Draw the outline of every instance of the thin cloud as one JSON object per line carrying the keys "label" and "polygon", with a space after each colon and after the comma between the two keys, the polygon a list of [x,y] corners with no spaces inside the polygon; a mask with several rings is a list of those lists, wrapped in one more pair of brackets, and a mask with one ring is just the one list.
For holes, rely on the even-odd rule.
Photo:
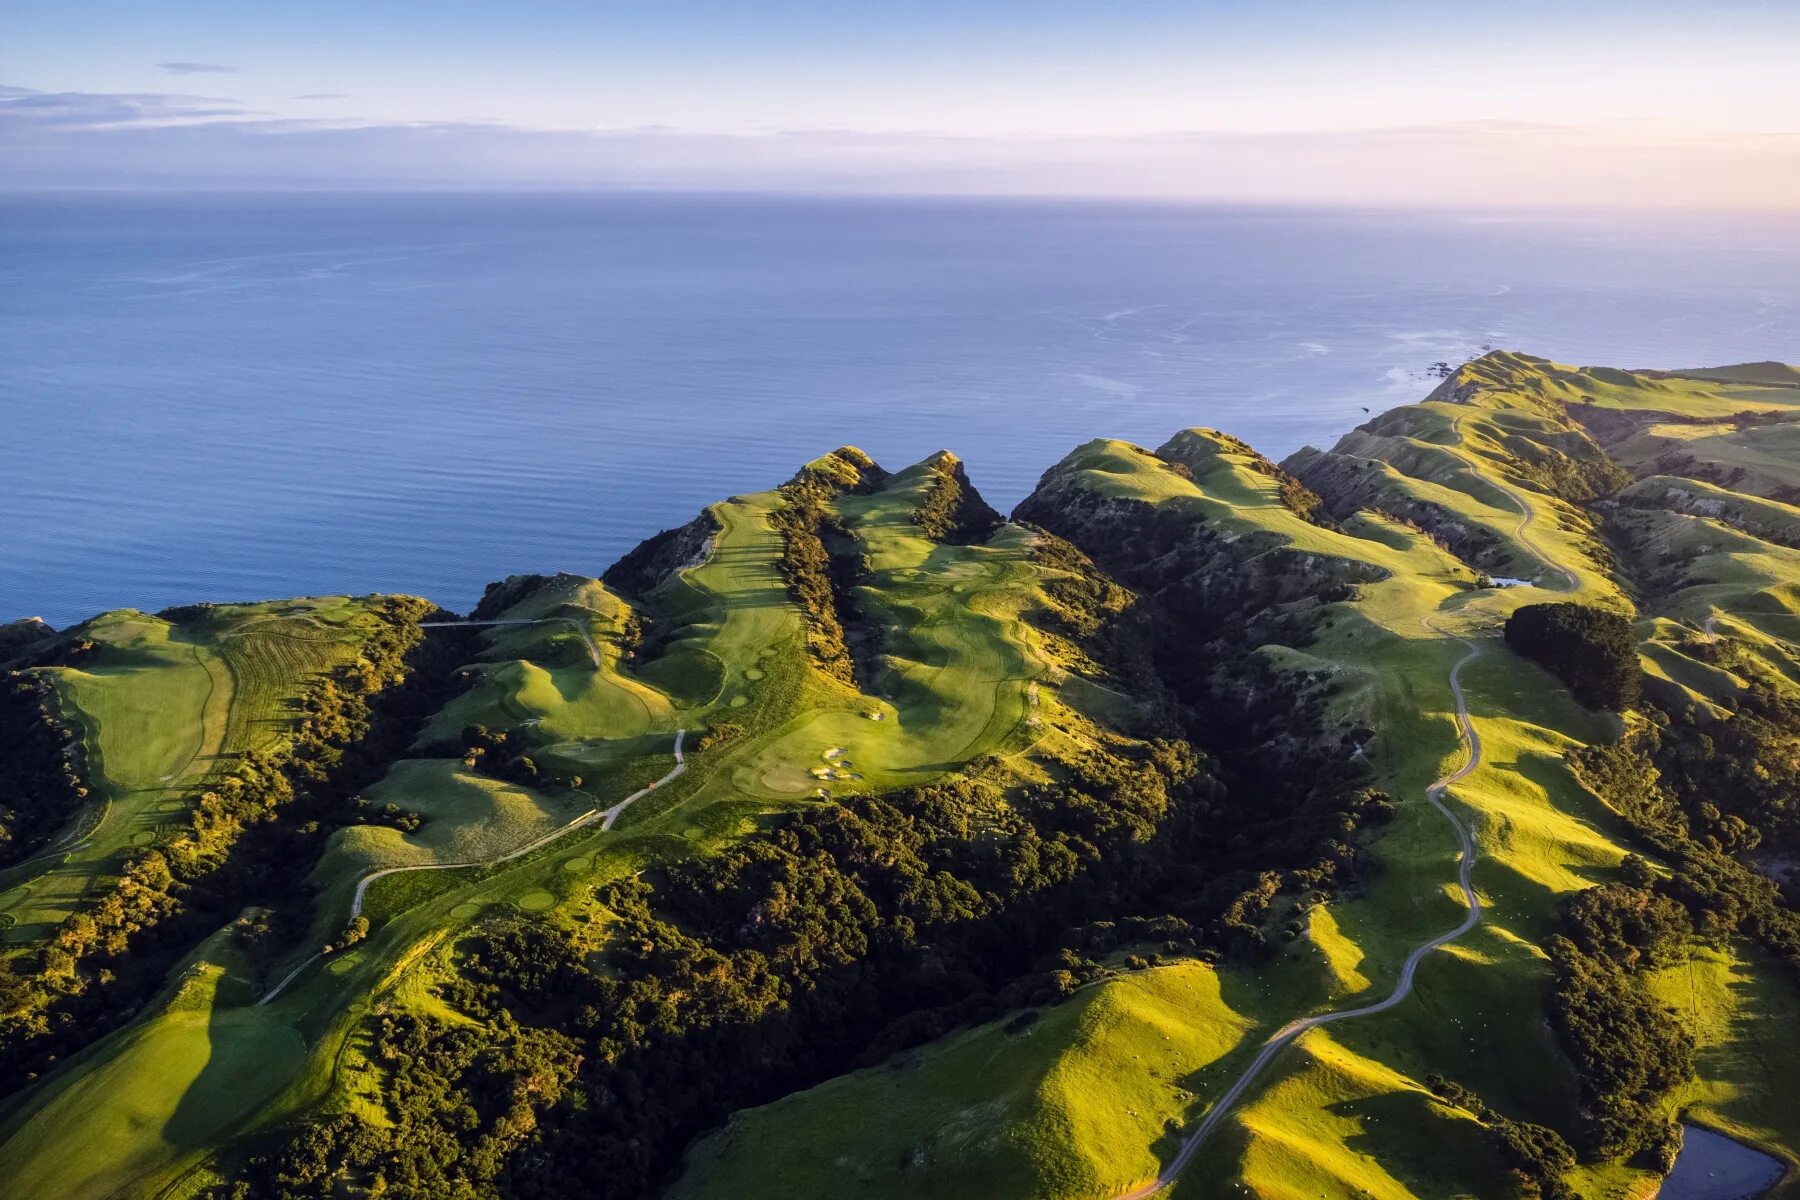
{"label": "thin cloud", "polygon": [[200,62],[176,61],[157,64],[167,73],[183,76],[198,74],[211,74],[236,73],[237,69],[232,66]]}
{"label": "thin cloud", "polygon": [[306,93],[295,95],[292,99],[302,101],[337,100],[350,98],[348,93],[330,92],[318,92],[316,93]]}
{"label": "thin cloud", "polygon": [[233,99],[166,93],[115,93],[47,92],[17,87],[0,87],[0,125],[19,130],[27,125],[74,130],[238,118],[255,115]]}

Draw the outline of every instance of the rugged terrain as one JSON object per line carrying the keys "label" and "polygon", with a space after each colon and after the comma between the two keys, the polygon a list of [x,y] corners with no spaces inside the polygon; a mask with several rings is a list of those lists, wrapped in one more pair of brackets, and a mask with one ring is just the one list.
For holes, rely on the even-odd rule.
{"label": "rugged terrain", "polygon": [[1775,363],[1681,373],[1582,369],[1503,352],[1463,365],[1430,396],[1277,465],[1222,431],[1185,429],[1156,449],[1094,440],[1052,467],[1008,520],[990,508],[950,453],[891,473],[850,446],[813,461],[781,488],[724,500],[596,575],[519,576],[495,584],[467,619],[409,597],[333,598],[105,614],[63,632],[29,621],[0,626],[0,1072],[0,1180],[31,1197],[565,1196],[1372,1196],[1648,1196],[1677,1154],[1680,1117],[1800,1166],[1800,1119],[1785,1098],[1800,1061],[1800,926],[1785,879],[1800,857],[1800,375]]}

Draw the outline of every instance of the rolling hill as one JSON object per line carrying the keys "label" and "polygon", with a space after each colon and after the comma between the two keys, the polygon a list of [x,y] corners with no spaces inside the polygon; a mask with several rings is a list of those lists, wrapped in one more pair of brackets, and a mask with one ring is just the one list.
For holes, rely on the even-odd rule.
{"label": "rolling hill", "polygon": [[[1461,366],[1429,396],[1277,465],[1222,430],[1182,429],[1156,449],[1096,439],[1054,464],[1009,519],[990,508],[949,451],[895,471],[843,446],[769,491],[726,498],[594,575],[520,575],[496,583],[466,619],[409,597],[332,598],[105,614],[70,630],[2,626],[1,789],[0,1179],[39,1197],[718,1196],[1649,1196],[1678,1155],[1682,1123],[1726,1133],[1793,1189],[1800,1122],[1785,1100],[1800,1031],[1800,628],[1800,389],[1779,363],[1671,373],[1580,368],[1499,352]],[[1604,654],[1642,691],[1624,713],[1584,708],[1569,685],[1571,663]]]}

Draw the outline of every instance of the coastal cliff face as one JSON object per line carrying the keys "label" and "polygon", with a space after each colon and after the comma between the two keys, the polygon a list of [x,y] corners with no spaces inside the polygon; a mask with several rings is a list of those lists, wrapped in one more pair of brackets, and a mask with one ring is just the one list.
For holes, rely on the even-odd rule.
{"label": "coastal cliff face", "polygon": [[[1341,673],[1290,668],[1283,655],[1305,656],[1332,622],[1353,609],[1365,588],[1394,579],[1392,567],[1365,553],[1370,546],[1339,528],[1305,486],[1239,440],[1213,430],[1180,431],[1154,453],[1121,442],[1090,442],[1050,469],[1014,516],[1062,537],[1138,595],[1132,619],[1148,647],[1147,666],[1178,701],[1174,715],[1195,745],[1220,762],[1236,803],[1253,803],[1272,813],[1300,813],[1354,808],[1352,797],[1368,782],[1360,746],[1370,737],[1360,706],[1348,703]],[[1352,887],[1360,869],[1358,850],[1339,840],[1333,883],[1322,888]]]}

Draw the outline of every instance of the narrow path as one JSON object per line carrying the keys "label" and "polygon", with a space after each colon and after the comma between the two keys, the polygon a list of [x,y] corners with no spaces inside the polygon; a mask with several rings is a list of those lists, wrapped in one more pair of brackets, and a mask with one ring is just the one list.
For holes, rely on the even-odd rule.
{"label": "narrow path", "polygon": [[[1456,927],[1415,947],[1403,962],[1395,989],[1383,1000],[1363,1006],[1296,1019],[1272,1035],[1230,1089],[1223,1094],[1181,1146],[1176,1155],[1151,1183],[1125,1193],[1119,1200],[1140,1200],[1166,1189],[1189,1164],[1205,1140],[1284,1048],[1309,1030],[1350,1019],[1377,1014],[1395,1008],[1412,993],[1416,969],[1427,954],[1459,938],[1480,923],[1482,907],[1472,884],[1472,870],[1477,854],[1472,833],[1442,800],[1444,789],[1468,776],[1480,765],[1482,753],[1480,738],[1470,719],[1461,679],[1462,670],[1481,653],[1478,645],[1460,637],[1468,652],[1452,667],[1448,680],[1455,699],[1459,735],[1469,748],[1464,764],[1430,785],[1425,796],[1455,830],[1460,847],[1458,883],[1468,910]],[[1421,620],[1430,629],[1429,617]]]}
{"label": "narrow path", "polygon": [[[1139,1200],[1164,1190],[1189,1164],[1205,1140],[1283,1049],[1309,1030],[1350,1019],[1377,1014],[1395,1008],[1411,994],[1417,968],[1426,955],[1466,934],[1480,922],[1483,908],[1471,882],[1477,851],[1472,832],[1443,801],[1445,789],[1476,771],[1482,760],[1481,739],[1469,716],[1461,676],[1464,668],[1481,654],[1477,643],[1455,635],[1450,636],[1467,648],[1467,653],[1454,664],[1447,678],[1454,697],[1459,738],[1469,747],[1464,764],[1427,787],[1426,798],[1456,832],[1460,850],[1457,882],[1468,910],[1456,927],[1415,947],[1404,960],[1394,989],[1384,1000],[1358,1007],[1296,1019],[1273,1034],[1235,1083],[1221,1096],[1154,1181],[1122,1195],[1118,1200]],[[1488,479],[1519,508],[1520,518],[1514,537],[1550,570],[1561,575],[1569,593],[1580,589],[1580,579],[1543,551],[1525,532],[1537,515],[1534,506],[1524,495],[1498,480]],[[1464,436],[1455,418],[1451,426],[1460,447]],[[1427,615],[1420,620],[1426,629],[1438,632]]]}
{"label": "narrow path", "polygon": [[[1520,513],[1520,519],[1514,530],[1514,538],[1540,561],[1547,570],[1561,574],[1566,585],[1560,590],[1573,592],[1579,589],[1580,581],[1574,573],[1559,564],[1528,536],[1526,530],[1536,517],[1536,510],[1524,495],[1499,479],[1485,476],[1474,463],[1470,462],[1471,468],[1509,498]],[[1460,417],[1452,417],[1451,427],[1456,439],[1454,445],[1461,447],[1465,441],[1460,425]]]}
{"label": "narrow path", "polygon": [[1579,589],[1580,581],[1573,572],[1559,564],[1529,537],[1526,530],[1536,517],[1535,509],[1523,494],[1496,479],[1489,480],[1516,505],[1521,515],[1514,532],[1515,539],[1540,560],[1546,569],[1561,575],[1565,585],[1558,590],[1572,592]]}
{"label": "narrow path", "polygon": [[[562,837],[572,831],[600,820],[602,831],[610,830],[620,815],[636,801],[683,774],[685,770],[683,747],[685,733],[685,729],[676,731],[673,747],[674,767],[662,777],[628,796],[606,810],[592,809],[545,835],[506,854],[494,858],[448,863],[424,864],[386,868],[369,873],[359,880],[354,893],[349,919],[353,920],[361,915],[367,889],[377,879],[400,873],[498,865],[524,856]],[[295,968],[256,1003],[258,1007],[272,1002],[311,963],[323,955],[316,952]]]}

